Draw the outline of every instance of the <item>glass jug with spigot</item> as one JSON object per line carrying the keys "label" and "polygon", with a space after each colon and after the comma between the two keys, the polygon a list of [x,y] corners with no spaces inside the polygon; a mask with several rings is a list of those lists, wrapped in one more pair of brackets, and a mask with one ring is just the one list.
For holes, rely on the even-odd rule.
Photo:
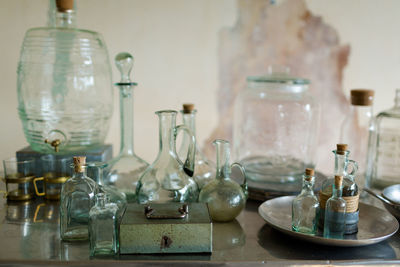
{"label": "glass jug with spigot", "polygon": [[[195,154],[195,147],[196,141],[194,135],[186,126],[182,125],[176,126],[176,118],[177,112],[173,110],[164,110],[156,112],[159,118],[159,129],[160,149],[156,159],[143,173],[139,180],[136,193],[137,197],[139,203],[144,203],[155,202],[159,203],[172,202],[197,202],[199,191],[196,183],[192,177],[194,172]],[[184,163],[178,158],[176,150],[176,141],[177,135],[180,130],[185,130],[190,137],[190,143],[188,147],[187,157]]]}

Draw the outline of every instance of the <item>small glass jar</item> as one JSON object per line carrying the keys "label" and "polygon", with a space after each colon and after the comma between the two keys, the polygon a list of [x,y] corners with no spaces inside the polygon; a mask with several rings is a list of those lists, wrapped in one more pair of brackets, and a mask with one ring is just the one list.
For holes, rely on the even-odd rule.
{"label": "small glass jar", "polygon": [[308,91],[309,80],[292,77],[288,74],[288,70],[280,71],[271,68],[268,76],[252,76],[247,78],[248,87],[239,93],[234,103],[234,120],[233,135],[235,160],[240,162],[246,170],[247,178],[256,182],[284,183],[293,182],[301,178],[305,168],[315,168],[315,152],[317,144],[320,114],[320,108]]}
{"label": "small glass jar", "polygon": [[4,171],[4,181],[6,185],[6,195],[8,200],[25,201],[34,198],[34,192],[33,179],[35,178],[34,173],[34,168],[35,160],[31,159],[22,161],[19,161],[15,158],[11,158],[3,161]]}

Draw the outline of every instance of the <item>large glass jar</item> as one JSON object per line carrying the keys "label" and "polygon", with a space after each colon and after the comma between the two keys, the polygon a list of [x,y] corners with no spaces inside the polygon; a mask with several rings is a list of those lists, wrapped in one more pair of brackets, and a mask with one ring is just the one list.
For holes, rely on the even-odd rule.
{"label": "large glass jar", "polygon": [[308,92],[309,81],[301,78],[290,77],[287,72],[275,72],[271,69],[270,74],[265,76],[252,76],[247,78],[248,87],[239,93],[235,101],[234,112],[234,124],[233,135],[235,160],[240,162],[245,169],[247,178],[256,182],[284,183],[296,181],[301,178],[305,168],[315,168],[315,152],[317,143],[320,114],[319,106]]}
{"label": "large glass jar", "polygon": [[18,70],[17,88],[18,92],[18,108],[25,135],[28,142],[35,151],[48,153],[53,151],[54,147],[61,152],[81,151],[104,143],[113,109],[113,98],[111,78],[111,69],[106,47],[101,34],[92,31],[76,29],[75,13],[72,0],[65,0],[57,2],[57,12],[49,12],[55,16],[49,27],[32,28],[27,31],[22,45]]}

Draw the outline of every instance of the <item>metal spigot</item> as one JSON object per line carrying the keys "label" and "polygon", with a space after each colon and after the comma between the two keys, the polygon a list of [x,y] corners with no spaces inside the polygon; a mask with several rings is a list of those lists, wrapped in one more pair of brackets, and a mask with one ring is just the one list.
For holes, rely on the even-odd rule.
{"label": "metal spigot", "polygon": [[47,144],[49,144],[53,147],[54,147],[55,152],[59,152],[59,146],[61,143],[60,139],[56,139],[50,142],[48,139],[46,139],[43,141]]}

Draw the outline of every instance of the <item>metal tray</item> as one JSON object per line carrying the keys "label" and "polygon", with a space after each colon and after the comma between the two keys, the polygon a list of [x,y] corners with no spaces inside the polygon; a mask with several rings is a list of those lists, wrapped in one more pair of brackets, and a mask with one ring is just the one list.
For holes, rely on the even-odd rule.
{"label": "metal tray", "polygon": [[359,204],[360,216],[358,227],[359,229],[358,233],[353,235],[348,235],[343,239],[332,239],[322,237],[320,233],[314,236],[300,233],[293,231],[291,227],[291,207],[294,196],[285,196],[266,201],[259,206],[258,212],[263,219],[272,227],[277,230],[296,238],[314,243],[331,246],[350,247],[366,246],[380,242],[395,234],[399,227],[399,224],[395,217],[386,211],[366,204],[361,203]]}

